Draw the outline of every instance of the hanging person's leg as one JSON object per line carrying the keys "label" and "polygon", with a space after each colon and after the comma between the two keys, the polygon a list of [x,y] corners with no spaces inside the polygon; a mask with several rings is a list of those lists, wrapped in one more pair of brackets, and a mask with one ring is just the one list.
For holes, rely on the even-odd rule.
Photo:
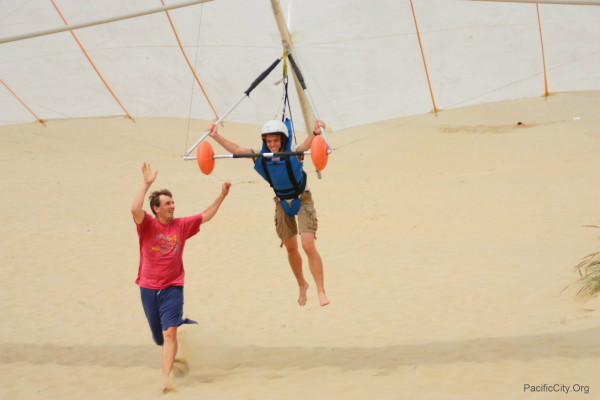
{"label": "hanging person's leg", "polygon": [[287,216],[283,210],[277,198],[275,198],[276,205],[275,214],[275,223],[278,236],[282,241],[282,245],[285,246],[289,263],[299,288],[298,304],[301,306],[305,305],[307,301],[307,296],[306,294],[309,286],[303,275],[302,260],[298,247],[297,232],[298,232],[295,218]]}
{"label": "hanging person's leg", "polygon": [[305,191],[301,196],[301,203],[300,210],[298,214],[298,222],[302,245],[302,247],[308,258],[309,267],[316,284],[320,306],[328,305],[330,302],[326,294],[324,284],[324,278],[323,263],[320,255],[316,247],[316,232],[318,228],[318,221],[311,193],[310,191]]}

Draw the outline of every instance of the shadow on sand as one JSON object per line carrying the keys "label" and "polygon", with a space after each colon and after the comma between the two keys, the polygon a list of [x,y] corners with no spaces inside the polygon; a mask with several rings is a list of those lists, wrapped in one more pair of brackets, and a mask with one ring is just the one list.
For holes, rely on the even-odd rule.
{"label": "shadow on sand", "polygon": [[[376,347],[272,347],[246,346],[219,346],[210,348],[212,353],[223,351],[233,363],[225,369],[246,368],[260,368],[277,370],[292,367],[302,369],[322,367],[337,367],[343,370],[378,369],[394,369],[400,366],[412,366],[444,364],[459,362],[490,363],[508,360],[521,360],[525,361],[558,357],[581,359],[600,358],[600,328],[592,328],[573,332],[507,337],[483,338],[460,341],[432,342],[414,345],[399,345]],[[0,347],[0,364],[20,363],[43,364],[55,364],[71,366],[131,367],[144,366],[156,368],[160,352],[152,345],[85,345],[63,346],[51,344],[2,343]]]}

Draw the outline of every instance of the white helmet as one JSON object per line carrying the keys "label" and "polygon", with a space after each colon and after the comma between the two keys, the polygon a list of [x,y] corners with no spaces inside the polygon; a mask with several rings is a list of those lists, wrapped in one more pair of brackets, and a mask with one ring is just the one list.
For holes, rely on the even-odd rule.
{"label": "white helmet", "polygon": [[289,139],[289,135],[287,125],[280,121],[274,120],[270,120],[265,123],[262,128],[262,136],[270,134],[279,134],[283,135],[286,140]]}

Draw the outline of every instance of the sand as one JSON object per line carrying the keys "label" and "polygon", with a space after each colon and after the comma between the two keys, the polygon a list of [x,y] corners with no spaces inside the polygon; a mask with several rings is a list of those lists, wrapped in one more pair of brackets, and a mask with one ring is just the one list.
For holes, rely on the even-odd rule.
{"label": "sand", "polygon": [[[560,291],[578,277],[571,269],[587,254],[600,250],[600,159],[600,92],[583,92],[488,104],[393,120],[331,133],[335,150],[319,180],[309,159],[305,164],[320,221],[317,244],[323,258],[330,306],[319,307],[313,282],[306,307],[296,305],[297,288],[274,230],[272,192],[245,160],[218,160],[213,175],[204,176],[193,161],[183,162],[180,156],[201,134],[207,122],[182,120],[113,118],[68,120],[0,127],[0,164],[3,190],[0,285],[0,399],[224,399],[585,399],[600,398],[600,302],[575,302],[572,290]],[[187,243],[184,258],[186,269],[185,314],[201,323],[181,330],[190,364],[190,375],[175,380],[176,392],[160,395],[160,349],[153,344],[134,282],[138,263],[137,238],[129,207],[141,183],[140,166],[145,160],[160,172],[153,188],[169,188],[175,195],[177,217],[203,211],[219,193],[222,181],[234,184],[218,215]],[[245,146],[256,145],[258,127],[227,122],[221,133]],[[213,142],[217,154],[225,152]]]}

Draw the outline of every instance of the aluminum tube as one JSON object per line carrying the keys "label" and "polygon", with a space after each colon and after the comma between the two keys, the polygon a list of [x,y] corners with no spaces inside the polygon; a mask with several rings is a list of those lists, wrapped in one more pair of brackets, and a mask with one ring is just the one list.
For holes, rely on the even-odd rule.
{"label": "aluminum tube", "polygon": [[[273,157],[289,155],[310,155],[311,153],[309,150],[304,152],[292,152],[270,153],[257,153],[239,154],[233,155],[235,154],[221,155],[213,155],[212,158],[215,159],[249,158],[258,157]],[[197,160],[197,157],[193,156],[183,156],[184,160]]]}
{"label": "aluminum tube", "polygon": [[469,0],[472,1],[477,1],[500,2],[526,3],[552,4],[557,5],[600,5],[600,1],[596,0]]}
{"label": "aluminum tube", "polygon": [[[224,114],[215,122],[215,125],[219,125],[239,104],[243,101],[246,96],[247,98],[246,94],[242,94],[244,95]],[[184,159],[187,160],[190,153],[207,137],[210,132],[211,131],[206,131],[201,138],[196,141],[192,147],[190,147],[183,156]]]}
{"label": "aluminum tube", "polygon": [[36,37],[49,35],[57,33],[69,31],[102,24],[133,18],[170,10],[194,5],[206,2],[212,1],[214,0],[194,0],[181,3],[164,6],[121,16],[103,19],[86,23],[69,25],[57,28],[9,37],[0,39],[0,44],[10,42],[23,40]]}

